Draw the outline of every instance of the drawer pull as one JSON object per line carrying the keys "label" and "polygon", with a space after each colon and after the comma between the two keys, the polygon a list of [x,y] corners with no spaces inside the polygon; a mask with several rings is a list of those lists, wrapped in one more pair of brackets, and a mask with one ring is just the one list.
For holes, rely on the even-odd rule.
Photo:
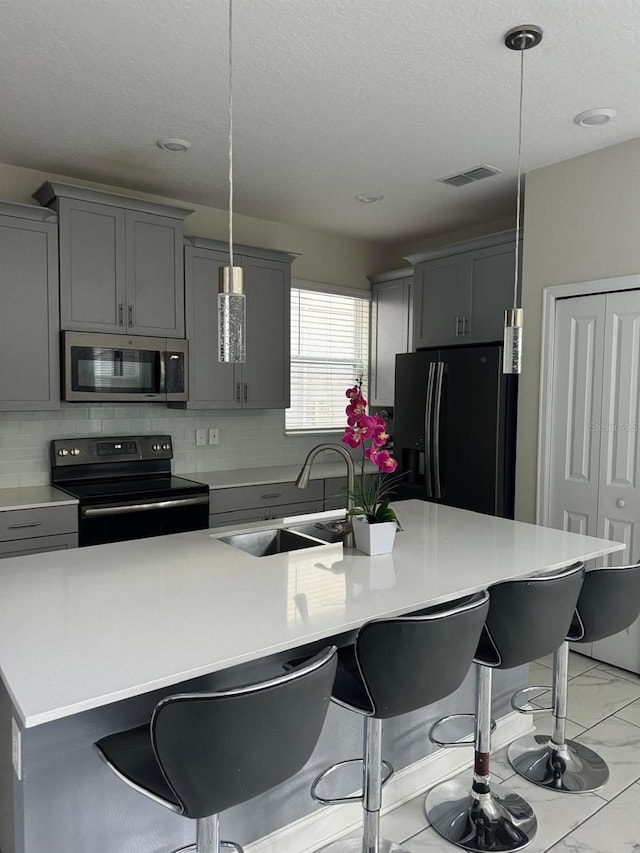
{"label": "drawer pull", "polygon": [[31,528],[36,527],[42,524],[41,520],[36,522],[30,522],[20,523],[9,525],[8,529],[16,529]]}
{"label": "drawer pull", "polygon": [[281,493],[268,493],[263,495],[262,494],[262,499],[270,499],[277,498],[281,497]]}

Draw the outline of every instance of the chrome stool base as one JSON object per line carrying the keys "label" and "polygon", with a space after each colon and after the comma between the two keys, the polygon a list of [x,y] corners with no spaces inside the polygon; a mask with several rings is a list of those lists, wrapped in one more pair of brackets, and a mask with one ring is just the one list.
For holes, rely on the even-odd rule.
{"label": "chrome stool base", "polygon": [[377,849],[373,847],[369,847],[365,848],[362,836],[355,838],[339,839],[322,848],[318,853],[410,853],[405,847],[386,839],[379,838]]}
{"label": "chrome stool base", "polygon": [[519,795],[501,785],[492,784],[490,794],[472,795],[469,781],[454,779],[440,784],[430,791],[425,800],[425,810],[428,821],[438,833],[451,843],[474,853],[513,851],[522,849],[532,842],[536,832],[537,820],[530,805]]}
{"label": "chrome stool base", "polygon": [[547,789],[571,793],[581,793],[595,791],[603,787],[609,779],[609,770],[607,764],[596,752],[581,744],[568,739],[560,746],[552,747],[550,736],[537,734],[520,738],[510,744],[507,753],[510,762],[519,775],[531,782]]}

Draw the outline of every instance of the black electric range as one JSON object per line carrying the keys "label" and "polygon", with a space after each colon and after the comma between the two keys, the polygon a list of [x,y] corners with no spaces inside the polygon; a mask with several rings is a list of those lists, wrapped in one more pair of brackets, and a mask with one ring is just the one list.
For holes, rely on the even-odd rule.
{"label": "black electric range", "polygon": [[169,435],[150,435],[57,439],[51,442],[52,485],[79,499],[79,546],[135,539],[208,528],[209,488],[205,484],[175,476],[171,473],[172,441]]}

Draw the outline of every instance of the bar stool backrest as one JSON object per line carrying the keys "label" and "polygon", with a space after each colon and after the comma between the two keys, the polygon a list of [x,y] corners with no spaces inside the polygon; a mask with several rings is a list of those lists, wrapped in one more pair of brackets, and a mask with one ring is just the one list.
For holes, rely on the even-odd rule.
{"label": "bar stool backrest", "polygon": [[604,568],[587,572],[578,601],[572,631],[579,630],[580,634],[575,641],[582,643],[590,643],[613,635],[629,627],[640,614],[640,564]]}
{"label": "bar stool backrest", "polygon": [[468,672],[489,606],[488,593],[481,593],[411,616],[372,621],[363,626],[358,633],[355,645],[356,660],[372,706],[372,717],[386,719],[424,707],[453,693],[460,685]]}
{"label": "bar stool backrest", "polygon": [[564,642],[573,618],[584,575],[584,564],[580,562],[552,573],[498,584],[490,588],[490,606],[485,628],[475,659],[480,663],[502,669],[512,668],[530,662],[553,652]]}
{"label": "bar stool backrest", "polygon": [[166,780],[183,806],[183,815],[193,818],[201,818],[216,814],[258,795],[290,778],[302,768],[312,754],[322,729],[331,696],[337,658],[335,647],[330,647],[285,675],[254,685],[216,692],[173,695],[162,700],[155,708],[151,723],[153,747]]}

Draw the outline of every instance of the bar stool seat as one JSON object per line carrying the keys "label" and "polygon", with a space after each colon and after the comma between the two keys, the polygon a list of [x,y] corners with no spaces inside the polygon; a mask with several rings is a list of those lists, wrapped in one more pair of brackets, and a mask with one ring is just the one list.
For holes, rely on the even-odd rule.
{"label": "bar stool seat", "polygon": [[135,790],[176,813],[196,820],[196,843],[179,849],[183,851],[195,849],[199,853],[219,853],[220,846],[230,846],[242,851],[240,845],[219,839],[219,813],[248,800],[280,784],[297,773],[311,756],[321,732],[328,708],[337,664],[336,648],[332,646],[283,675],[257,684],[214,692],[178,694],[166,697],[156,705],[150,723],[130,730],[106,736],[93,745],[98,755],[117,776]]}
{"label": "bar stool seat", "polygon": [[[477,679],[474,744],[475,748],[474,770],[471,785],[464,780],[452,779],[434,787],[425,798],[425,809],[428,820],[435,830],[447,840],[464,849],[476,853],[521,850],[534,839],[537,828],[537,820],[529,803],[506,786],[493,784],[490,776],[492,680],[493,669],[511,669],[552,652],[562,641],[572,620],[584,573],[584,564],[578,563],[559,571],[535,577],[498,584],[489,589],[490,603],[489,612],[475,656]],[[433,735],[437,722],[430,732],[431,739],[442,745]],[[453,746],[464,745],[453,742],[444,745]]]}
{"label": "bar stool seat", "polygon": [[[339,661],[331,700],[364,717],[364,757],[340,762],[321,773],[314,782],[311,791],[313,798],[322,803],[361,801],[363,809],[363,833],[361,838],[339,839],[322,850],[344,853],[407,853],[406,848],[380,837],[379,825],[383,785],[393,774],[392,766],[382,759],[382,733],[383,721],[431,704],[454,692],[462,683],[469,669],[488,609],[488,594],[480,593],[411,615],[371,621],[359,630],[354,644],[339,651]],[[331,774],[354,762],[362,765],[362,791],[347,797],[321,796],[318,788]]]}
{"label": "bar stool seat", "polygon": [[[566,740],[569,641],[582,644],[594,642],[616,634],[630,626],[640,616],[640,564],[592,570],[586,574],[577,604],[574,618],[565,641],[554,654],[553,681],[553,731],[550,735],[536,734],[522,737],[511,743],[507,752],[510,763],[521,776],[539,786],[565,793],[579,793],[599,790],[609,779],[609,770],[605,762],[596,752],[576,740]],[[512,706],[523,714],[532,712],[518,705],[520,690],[512,699]]]}

